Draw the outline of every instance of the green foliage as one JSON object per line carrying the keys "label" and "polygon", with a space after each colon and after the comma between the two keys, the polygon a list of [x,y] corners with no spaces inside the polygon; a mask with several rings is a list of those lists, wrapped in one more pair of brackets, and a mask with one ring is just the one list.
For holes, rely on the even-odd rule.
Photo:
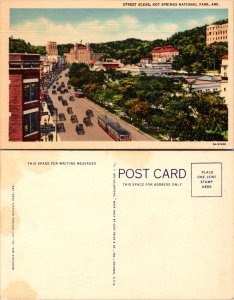
{"label": "green foliage", "polygon": [[[82,88],[89,99],[94,101],[106,107],[110,107],[116,111],[120,111],[126,113],[129,119],[137,126],[141,127],[146,124],[145,130],[149,130],[151,134],[159,136],[164,140],[199,141],[218,141],[227,140],[227,132],[228,116],[227,107],[223,99],[218,92],[209,92],[200,94],[188,92],[183,88],[183,82],[176,82],[172,79],[164,77],[156,77],[134,76],[122,73],[116,70],[100,71],[101,72],[92,71],[84,64],[72,64],[69,73],[71,83],[76,87]],[[199,68],[201,65],[194,65],[193,68]]]}
{"label": "green foliage", "polygon": [[69,53],[71,48],[73,47],[73,44],[69,43],[67,44],[61,44],[57,45],[58,51],[58,55],[64,56],[62,55],[65,53]]}
{"label": "green foliage", "polygon": [[29,43],[27,43],[22,39],[15,39],[12,37],[10,37],[9,40],[9,52],[12,53],[30,53],[44,55],[46,54],[46,51],[44,46],[34,46]]}
{"label": "green foliage", "polygon": [[213,24],[220,25],[228,23],[228,19],[222,19],[224,20],[220,20],[213,23],[212,22],[212,26]]}
{"label": "green foliage", "polygon": [[[159,46],[172,45],[179,50],[180,55],[176,57],[173,64],[173,69],[178,70],[182,69],[188,72],[194,72],[199,74],[207,70],[220,70],[220,57],[228,53],[228,46],[227,42],[217,42],[210,45],[206,45],[206,26],[202,26],[176,33],[166,40],[158,39],[150,41],[131,38],[121,41],[117,41],[102,43],[94,43],[90,44],[94,51],[95,52],[100,52],[105,53],[104,58],[109,56],[121,60],[125,64],[138,63],[142,57],[151,57],[151,52],[155,46]],[[11,36],[10,41],[10,52],[31,53],[38,53],[42,55],[46,54],[44,46],[34,46],[20,39],[13,39]],[[62,44],[58,45],[58,54],[61,55],[68,53],[73,46],[73,44],[70,43],[66,44]],[[215,22],[214,24],[220,24],[227,23],[228,19]]]}

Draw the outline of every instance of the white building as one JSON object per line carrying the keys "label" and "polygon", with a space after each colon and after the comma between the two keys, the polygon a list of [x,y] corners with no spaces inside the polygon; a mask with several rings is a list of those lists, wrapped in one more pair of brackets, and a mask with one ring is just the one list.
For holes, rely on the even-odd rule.
{"label": "white building", "polygon": [[218,24],[208,25],[206,28],[206,44],[208,45],[215,42],[227,42],[228,40],[228,23],[224,23],[226,24]]}
{"label": "white building", "polygon": [[221,91],[221,78],[217,78],[213,76],[204,75],[196,78],[188,78],[187,81],[189,84],[191,89],[196,92],[210,92]]}
{"label": "white building", "polygon": [[222,62],[221,63],[221,76],[224,77],[228,78],[228,54],[225,54],[225,55],[221,57]]}

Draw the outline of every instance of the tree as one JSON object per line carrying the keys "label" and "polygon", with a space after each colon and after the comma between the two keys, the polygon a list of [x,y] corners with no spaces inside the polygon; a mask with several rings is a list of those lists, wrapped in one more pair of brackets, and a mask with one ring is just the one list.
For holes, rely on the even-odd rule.
{"label": "tree", "polygon": [[127,101],[126,100],[126,105],[128,108],[127,112],[129,116],[133,118],[133,120],[134,120],[141,124],[142,120],[147,116],[149,109],[149,107],[147,103],[145,102],[143,102],[136,98],[137,99],[131,99]]}

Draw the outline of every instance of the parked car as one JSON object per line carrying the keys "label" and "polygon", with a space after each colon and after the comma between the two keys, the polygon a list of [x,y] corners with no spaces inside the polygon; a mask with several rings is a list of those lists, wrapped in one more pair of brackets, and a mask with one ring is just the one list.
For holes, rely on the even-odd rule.
{"label": "parked car", "polygon": [[55,89],[56,89],[56,86],[54,84],[52,88]]}
{"label": "parked car", "polygon": [[65,115],[64,113],[59,113],[59,115],[58,116],[60,121],[65,121],[66,120]]}
{"label": "parked car", "polygon": [[68,104],[67,100],[62,100],[63,107],[64,106],[68,106]]}
{"label": "parked car", "polygon": [[57,91],[60,91],[61,90],[61,86],[58,86],[57,89]]}
{"label": "parked car", "polygon": [[56,90],[52,90],[52,94],[57,94]]}
{"label": "parked car", "polygon": [[72,107],[68,107],[67,110],[68,115],[69,114],[73,114],[73,112]]}
{"label": "parked car", "polygon": [[69,99],[71,101],[75,101],[75,100],[74,96],[70,96]]}
{"label": "parked car", "polygon": [[82,135],[80,134],[84,135],[85,133],[84,129],[83,124],[77,124],[76,127],[76,131],[78,135]]}
{"label": "parked car", "polygon": [[68,89],[65,88],[64,91],[64,93],[68,93]]}
{"label": "parked car", "polygon": [[58,96],[58,100],[61,101],[63,100],[63,97],[62,96]]}
{"label": "parked car", "polygon": [[93,117],[94,115],[92,110],[90,109],[88,110],[86,110],[86,115],[89,117]]}
{"label": "parked car", "polygon": [[84,117],[83,119],[83,123],[87,126],[93,126],[93,122],[92,124],[90,117]]}
{"label": "parked car", "polygon": [[58,133],[62,132],[66,132],[65,131],[64,123],[57,123],[57,131]]}
{"label": "parked car", "polygon": [[84,96],[85,95],[81,92],[76,92],[75,95],[77,98],[83,98]]}
{"label": "parked car", "polygon": [[59,82],[57,80],[56,85],[59,85]]}
{"label": "parked car", "polygon": [[78,123],[78,120],[76,115],[71,115],[71,119],[70,117],[72,123]]}

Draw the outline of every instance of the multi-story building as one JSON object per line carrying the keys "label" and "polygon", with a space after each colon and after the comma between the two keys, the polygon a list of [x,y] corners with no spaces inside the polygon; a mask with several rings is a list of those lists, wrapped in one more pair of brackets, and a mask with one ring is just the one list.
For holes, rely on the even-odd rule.
{"label": "multi-story building", "polygon": [[159,46],[154,48],[151,53],[152,55],[152,61],[153,63],[164,62],[170,62],[172,63],[175,57],[175,56],[179,55],[179,51],[174,47],[170,45],[168,46]]}
{"label": "multi-story building", "polygon": [[91,61],[96,61],[98,60],[106,54],[104,53],[94,53],[93,49],[89,46],[91,45],[80,45],[74,44],[74,47],[71,48],[69,53],[64,53],[64,55],[68,64],[77,63],[83,63],[90,64]]}
{"label": "multi-story building", "polygon": [[9,120],[9,141],[40,141],[40,72],[41,66],[40,55],[36,54],[15,54],[9,54],[9,111],[10,115]]}
{"label": "multi-story building", "polygon": [[58,58],[58,54],[57,43],[52,41],[48,41],[46,45],[47,59],[51,61],[57,62]]}
{"label": "multi-story building", "polygon": [[194,91],[199,93],[208,92],[220,92],[221,90],[221,78],[217,78],[213,76],[203,75],[204,76],[196,77],[190,77],[185,80],[189,83],[188,84],[190,89]]}
{"label": "multi-story building", "polygon": [[48,56],[57,56],[58,54],[57,43],[52,41],[48,41],[46,47],[46,51]]}
{"label": "multi-story building", "polygon": [[228,40],[228,23],[224,23],[226,24],[218,24],[208,25],[206,28],[206,44],[208,45],[215,42],[227,42]]}

